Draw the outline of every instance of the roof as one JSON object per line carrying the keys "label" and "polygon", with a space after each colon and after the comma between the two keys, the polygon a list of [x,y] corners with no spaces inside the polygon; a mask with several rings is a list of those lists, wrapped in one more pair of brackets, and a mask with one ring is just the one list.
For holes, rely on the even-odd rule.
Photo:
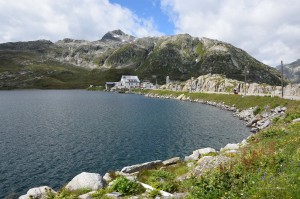
{"label": "roof", "polygon": [[138,76],[123,75],[122,74],[121,80],[122,82],[122,80],[126,82],[140,82],[139,78],[138,77]]}

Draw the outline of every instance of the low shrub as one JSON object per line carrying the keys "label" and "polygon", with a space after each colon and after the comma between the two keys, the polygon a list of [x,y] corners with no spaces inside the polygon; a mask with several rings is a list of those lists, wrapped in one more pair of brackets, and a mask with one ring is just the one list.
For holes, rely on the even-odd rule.
{"label": "low shrub", "polygon": [[116,179],[111,188],[114,192],[115,191],[119,192],[126,196],[127,195],[137,195],[142,193],[145,192],[145,188],[140,184],[136,182],[131,181],[126,178],[122,176]]}
{"label": "low shrub", "polygon": [[286,133],[284,129],[271,129],[261,132],[261,136],[265,138],[269,138],[280,135],[284,135]]}
{"label": "low shrub", "polygon": [[258,107],[254,110],[253,114],[256,115],[262,112],[262,109],[259,107]]}
{"label": "low shrub", "polygon": [[149,197],[152,198],[156,198],[157,196],[161,196],[161,194],[159,190],[155,189],[153,189],[153,190],[149,192]]}
{"label": "low shrub", "polygon": [[46,199],[77,199],[79,195],[81,195],[87,193],[91,191],[90,189],[81,189],[73,191],[71,191],[67,189],[64,188],[61,190],[56,194],[53,193],[49,191],[47,191]]}
{"label": "low shrub", "polygon": [[105,195],[106,194],[107,194],[109,190],[105,189],[100,189],[91,195],[92,197],[92,199],[108,199],[111,198]]}
{"label": "low shrub", "polygon": [[176,176],[172,173],[167,171],[161,170],[155,170],[151,171],[150,175],[146,181],[146,183],[150,184],[152,186],[157,189],[162,190],[169,192],[174,192],[178,190],[179,184],[175,179]]}
{"label": "low shrub", "polygon": [[295,119],[300,118],[300,113],[287,113],[287,114],[284,120],[286,122],[290,122]]}

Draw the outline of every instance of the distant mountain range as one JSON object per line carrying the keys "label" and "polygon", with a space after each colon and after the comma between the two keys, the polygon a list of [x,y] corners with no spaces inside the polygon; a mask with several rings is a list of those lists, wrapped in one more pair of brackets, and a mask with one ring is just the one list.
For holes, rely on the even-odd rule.
{"label": "distant mountain range", "polygon": [[[300,83],[300,59],[297,59],[299,60],[293,62],[289,64],[284,64],[283,71],[285,78],[286,78],[292,83]],[[280,65],[276,67],[280,72],[281,70],[281,65]]]}
{"label": "distant mountain range", "polygon": [[77,40],[68,38],[52,43],[51,41],[43,40],[23,42],[6,43],[0,44],[0,89],[25,88],[84,88],[91,84],[96,85],[100,85],[105,83],[105,81],[118,81],[122,74],[126,74],[139,75],[140,79],[155,81],[154,76],[160,83],[164,83],[167,74],[173,80],[184,80],[206,74],[222,74],[229,78],[240,80],[244,80],[244,71],[246,66],[248,72],[247,79],[251,82],[265,83],[273,85],[280,85],[280,73],[275,69],[260,62],[241,49],[237,48],[230,44],[220,41],[204,38],[193,37],[187,34],[181,34],[172,36],[150,37],[139,38],[126,34],[120,30],[115,30],[107,33],[99,40],[95,41]]}

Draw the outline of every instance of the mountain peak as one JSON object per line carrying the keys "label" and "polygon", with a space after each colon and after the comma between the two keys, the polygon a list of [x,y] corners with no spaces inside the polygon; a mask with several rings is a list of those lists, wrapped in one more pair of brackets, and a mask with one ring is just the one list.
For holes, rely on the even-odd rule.
{"label": "mountain peak", "polygon": [[105,34],[100,41],[107,42],[105,41],[110,41],[125,42],[129,42],[134,40],[135,38],[134,36],[130,35],[127,34],[122,31],[122,30],[119,29],[117,30],[110,31]]}

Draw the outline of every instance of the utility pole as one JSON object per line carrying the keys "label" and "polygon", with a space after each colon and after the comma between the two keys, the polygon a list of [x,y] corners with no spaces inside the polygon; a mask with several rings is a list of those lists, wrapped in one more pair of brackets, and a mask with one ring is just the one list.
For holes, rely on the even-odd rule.
{"label": "utility pole", "polygon": [[244,85],[244,96],[246,96],[246,89],[247,75],[248,71],[247,70],[247,64],[244,69],[245,80]]}
{"label": "utility pole", "polygon": [[283,62],[281,59],[281,84],[282,90],[281,88],[282,99],[283,97],[283,92],[284,88],[283,83]]}

